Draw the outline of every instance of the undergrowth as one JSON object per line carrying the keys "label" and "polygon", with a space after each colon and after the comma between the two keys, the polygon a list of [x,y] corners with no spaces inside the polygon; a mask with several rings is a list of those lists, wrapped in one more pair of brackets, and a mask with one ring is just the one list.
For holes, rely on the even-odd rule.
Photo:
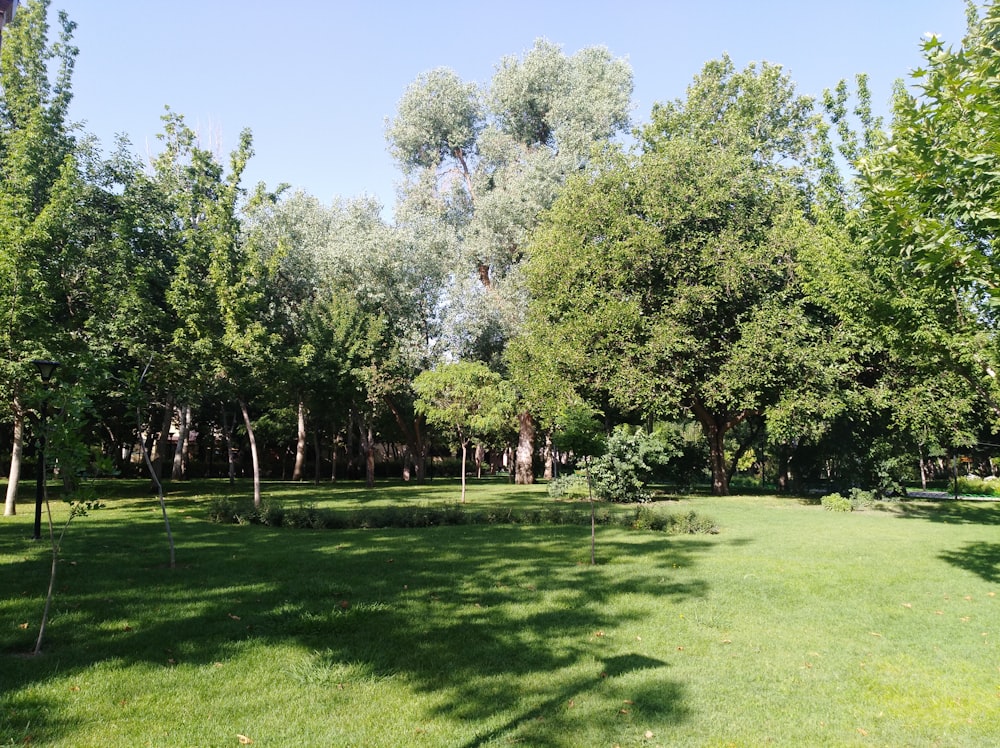
{"label": "undergrowth", "polygon": [[[256,508],[250,501],[241,501],[219,496],[210,502],[208,520],[217,523],[323,530],[410,528],[463,525],[588,525],[591,520],[589,509],[550,506],[535,508],[497,508],[471,509],[456,505],[383,507],[351,511],[340,511],[303,504],[288,508],[279,503],[267,502]],[[639,530],[646,530],[674,535],[687,534],[714,534],[719,531],[716,523],[692,510],[680,515],[650,506],[640,506],[633,512],[615,512],[598,508],[594,519],[597,524]]]}

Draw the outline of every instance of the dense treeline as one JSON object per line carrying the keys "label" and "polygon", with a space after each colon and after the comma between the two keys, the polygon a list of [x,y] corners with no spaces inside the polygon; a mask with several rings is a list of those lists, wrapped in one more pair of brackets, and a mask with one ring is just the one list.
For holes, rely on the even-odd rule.
{"label": "dense treeline", "polygon": [[[652,427],[662,438],[665,476],[685,486],[705,479],[721,494],[739,472],[786,490],[818,480],[883,489],[945,469],[955,453],[975,457],[975,468],[992,471],[988,444],[997,420],[995,301],[1000,285],[997,263],[1000,8],[970,14],[968,36],[957,50],[929,37],[912,89],[898,88],[889,127],[874,116],[864,75],[813,98],[800,94],[780,66],[764,63],[738,71],[727,57],[707,63],[681,100],[657,104],[628,147],[632,70],[601,47],[568,55],[548,41],[500,62],[488,86],[470,85],[445,68],[421,74],[404,93],[385,135],[403,176],[392,220],[369,198],[345,199],[326,205],[301,191],[241,184],[254,144],[249,130],[226,160],[203,144],[180,114],[166,110],[159,154],[144,165],[123,140],[107,151],[70,122],[73,23],[60,13],[57,40],[50,39],[48,1],[21,4],[0,48],[0,446],[11,456],[6,513],[13,513],[22,456],[31,457],[41,403],[53,408],[51,444],[63,481],[85,468],[139,474],[144,449],[161,477],[253,474],[258,504],[261,476],[318,480],[347,475],[373,481],[378,470],[423,481],[432,457],[457,447],[481,469],[505,468],[520,483],[559,468],[552,437],[583,407],[609,432],[621,425]],[[59,360],[57,384],[44,392],[31,361]]]}

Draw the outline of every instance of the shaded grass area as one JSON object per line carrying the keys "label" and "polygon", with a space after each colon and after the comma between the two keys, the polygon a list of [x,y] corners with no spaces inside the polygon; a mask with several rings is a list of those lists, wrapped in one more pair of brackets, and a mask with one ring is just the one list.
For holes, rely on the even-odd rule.
{"label": "shaded grass area", "polygon": [[[988,745],[1000,741],[1000,660],[997,656],[1000,545],[994,542],[1000,517],[994,504],[902,503],[863,513],[833,514],[807,502],[769,497],[699,498],[668,503],[679,512],[694,509],[717,520],[720,535],[672,537],[612,527],[598,528],[598,566],[589,566],[589,528],[545,525],[454,526],[413,529],[314,531],[210,524],[205,518],[210,495],[227,489],[207,482],[172,490],[170,501],[180,567],[170,570],[155,498],[116,484],[107,508],[75,520],[66,538],[54,612],[43,655],[29,659],[47,579],[45,549],[30,541],[30,508],[0,526],[0,745],[238,745],[243,734],[259,745],[433,746],[843,745]],[[342,509],[455,501],[457,486],[441,483],[424,488],[386,484],[369,494],[359,487],[267,486],[271,499]],[[543,490],[482,483],[469,494],[471,505],[529,507],[550,502]]]}

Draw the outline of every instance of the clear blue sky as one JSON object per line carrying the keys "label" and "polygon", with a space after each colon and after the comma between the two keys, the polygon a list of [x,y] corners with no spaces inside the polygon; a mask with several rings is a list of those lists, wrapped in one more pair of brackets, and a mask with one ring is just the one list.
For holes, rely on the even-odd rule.
{"label": "clear blue sky", "polygon": [[876,105],[886,106],[893,82],[921,63],[919,44],[926,31],[940,34],[949,43],[959,43],[966,27],[963,0],[647,0],[608,2],[589,0],[512,0],[488,3],[418,0],[212,0],[169,3],[151,0],[52,0],[52,10],[64,9],[78,25],[75,39],[80,51],[75,75],[73,116],[108,146],[116,133],[128,134],[136,153],[155,153],[165,104],[229,153],[243,127],[253,130],[256,154],[247,170],[244,184],[289,182],[328,202],[337,196],[374,195],[391,211],[398,173],[387,151],[383,128],[408,84],[421,72],[440,66],[450,67],[468,81],[487,82],[502,56],[526,52],[539,36],[562,45],[567,54],[598,43],[631,62],[635,83],[633,121],[646,122],[654,102],[678,98],[705,62],[728,51],[738,68],[762,59],[784,65],[802,92],[815,95],[858,72],[869,73]]}

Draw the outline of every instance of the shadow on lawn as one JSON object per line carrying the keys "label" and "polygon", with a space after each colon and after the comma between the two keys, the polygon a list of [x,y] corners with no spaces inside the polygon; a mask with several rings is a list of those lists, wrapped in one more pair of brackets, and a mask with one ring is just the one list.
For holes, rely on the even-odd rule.
{"label": "shadow on lawn", "polygon": [[992,502],[956,501],[951,498],[937,501],[902,501],[877,506],[883,510],[895,513],[899,517],[907,519],[920,519],[937,523],[956,524],[1000,525],[1000,503]]}
{"label": "shadow on lawn", "polygon": [[[376,677],[403,675],[410,686],[442,696],[435,713],[469,725],[469,731],[501,714],[514,716],[464,745],[477,746],[501,736],[516,737],[528,730],[535,745],[557,742],[558,712],[570,697],[585,692],[598,699],[610,683],[643,675],[635,708],[664,722],[679,722],[686,714],[681,686],[664,677],[666,664],[595,633],[645,619],[649,612],[630,604],[633,598],[656,595],[664,603],[708,594],[705,582],[675,580],[715,543],[691,538],[680,542],[658,535],[618,535],[598,541],[598,554],[607,563],[589,567],[588,527],[464,526],[421,530],[318,532],[210,525],[196,517],[173,517],[179,568],[165,569],[165,541],[156,513],[130,515],[129,524],[95,515],[77,520],[64,544],[55,609],[41,658],[18,657],[33,646],[49,566],[34,550],[6,568],[0,582],[0,619],[32,622],[26,631],[7,624],[0,632],[0,742],[22,742],[30,731],[38,742],[71,738],[73,728],[52,705],[35,702],[30,687],[58,674],[61,678],[105,661],[159,665],[207,665],[236,656],[245,646],[291,643],[316,654],[316,669],[356,663]],[[555,692],[526,696],[522,687],[554,674]],[[628,557],[642,553],[643,564],[629,564]],[[14,537],[0,524],[0,540]]]}
{"label": "shadow on lawn", "polygon": [[1000,544],[983,542],[968,543],[962,550],[944,552],[939,555],[941,559],[956,567],[975,573],[985,581],[993,583],[1000,582]]}

